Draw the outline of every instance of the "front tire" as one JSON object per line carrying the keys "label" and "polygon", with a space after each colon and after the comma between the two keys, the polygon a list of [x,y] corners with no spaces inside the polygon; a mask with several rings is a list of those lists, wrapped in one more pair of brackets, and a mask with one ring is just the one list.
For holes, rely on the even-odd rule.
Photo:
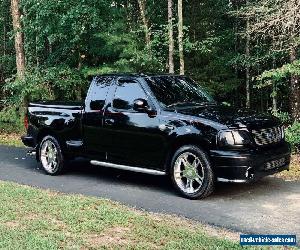
{"label": "front tire", "polygon": [[173,184],[180,194],[185,197],[191,199],[199,199],[204,198],[208,196],[213,192],[215,183],[214,176],[209,158],[205,152],[199,148],[193,145],[187,145],[178,149],[175,153],[172,159],[170,173]]}
{"label": "front tire", "polygon": [[63,154],[59,143],[56,138],[55,138],[51,136],[47,136],[45,137],[44,137],[40,144],[39,149],[39,154],[40,162],[44,171],[49,175],[57,175],[63,172],[65,164],[65,162]]}

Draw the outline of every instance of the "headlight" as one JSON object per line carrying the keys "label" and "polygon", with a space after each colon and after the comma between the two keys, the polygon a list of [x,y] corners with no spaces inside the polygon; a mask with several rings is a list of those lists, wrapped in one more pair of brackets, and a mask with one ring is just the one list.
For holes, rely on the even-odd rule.
{"label": "headlight", "polygon": [[220,147],[233,146],[240,146],[252,144],[252,140],[250,134],[247,130],[227,130],[225,131],[220,131],[218,135],[218,144]]}

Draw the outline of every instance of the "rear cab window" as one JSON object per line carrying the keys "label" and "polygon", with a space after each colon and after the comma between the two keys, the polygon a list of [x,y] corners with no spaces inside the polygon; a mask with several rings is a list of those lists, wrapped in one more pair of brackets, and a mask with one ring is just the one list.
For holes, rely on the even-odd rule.
{"label": "rear cab window", "polygon": [[91,87],[88,92],[87,98],[85,102],[85,106],[87,111],[96,110],[100,110],[104,108],[107,96],[114,79],[113,77],[109,77],[103,76],[105,77],[96,77],[92,82]]}

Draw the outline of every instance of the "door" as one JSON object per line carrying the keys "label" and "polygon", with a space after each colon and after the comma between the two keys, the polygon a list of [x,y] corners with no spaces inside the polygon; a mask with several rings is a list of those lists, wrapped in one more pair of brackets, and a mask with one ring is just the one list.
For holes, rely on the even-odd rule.
{"label": "door", "polygon": [[86,153],[89,156],[93,159],[106,160],[106,150],[107,138],[105,135],[103,128],[104,109],[106,104],[106,100],[112,85],[114,78],[110,77],[96,77],[93,81],[89,90],[87,96],[85,103],[85,111],[83,115],[82,123],[83,129],[83,141]]}
{"label": "door", "polygon": [[[107,136],[109,135],[111,139],[111,143],[107,148],[108,156],[108,160],[113,163],[141,167],[147,167],[155,169],[163,168],[162,163],[163,156],[161,148],[163,145],[163,135],[159,128],[159,119],[154,109],[154,106],[142,87],[138,81],[134,79],[119,79],[116,85],[114,93],[112,94],[111,103],[107,108],[105,112],[104,123],[103,125]],[[133,104],[136,99],[145,99],[152,110],[152,112],[141,112],[133,110]]]}

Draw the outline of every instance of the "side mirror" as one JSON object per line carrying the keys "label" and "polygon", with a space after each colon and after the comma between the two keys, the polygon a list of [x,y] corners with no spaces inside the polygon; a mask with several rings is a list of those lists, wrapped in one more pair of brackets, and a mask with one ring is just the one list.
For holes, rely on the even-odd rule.
{"label": "side mirror", "polygon": [[140,98],[135,100],[134,99],[133,108],[134,110],[140,112],[146,112],[150,111],[150,108],[148,104],[147,100]]}

